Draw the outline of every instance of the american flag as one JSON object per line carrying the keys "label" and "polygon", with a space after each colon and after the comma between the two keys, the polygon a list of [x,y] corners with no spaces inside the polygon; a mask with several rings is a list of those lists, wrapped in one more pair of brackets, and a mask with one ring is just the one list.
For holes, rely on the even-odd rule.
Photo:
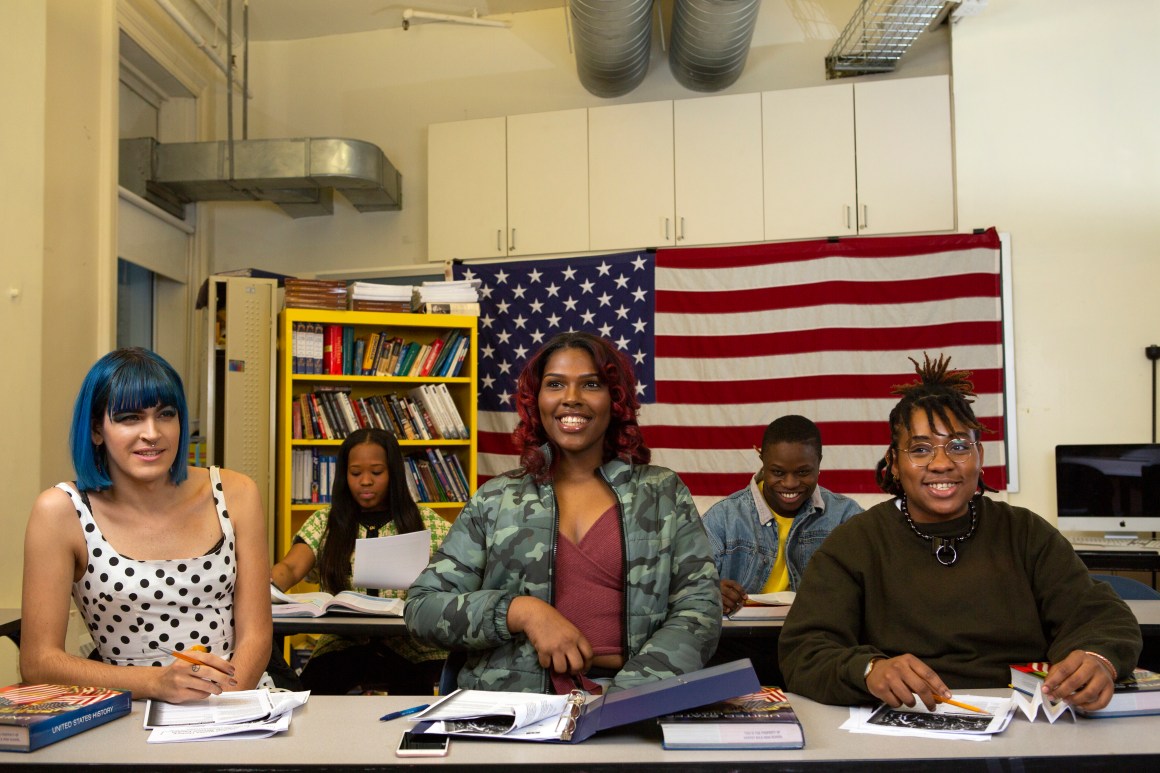
{"label": "american flag", "polygon": [[635,252],[583,257],[454,265],[453,277],[482,280],[479,340],[479,473],[482,480],[518,466],[508,438],[516,423],[513,399],[516,378],[524,362],[554,334],[572,329],[597,333],[613,341],[634,363],[642,407],[638,418],[655,463],[676,470],[702,507],[745,486],[760,464],[756,451],[767,423],[781,415],[800,414],[816,421],[824,439],[821,485],[844,494],[877,493],[873,471],[890,440],[887,415],[898,399],[890,394],[892,386],[914,380],[909,357],[949,354],[954,368],[971,370],[978,397],[973,409],[989,431],[984,436],[987,483],[1001,490],[1006,487],[1004,416],[1003,336],[999,239],[994,229],[982,233],[933,236],[867,238]]}

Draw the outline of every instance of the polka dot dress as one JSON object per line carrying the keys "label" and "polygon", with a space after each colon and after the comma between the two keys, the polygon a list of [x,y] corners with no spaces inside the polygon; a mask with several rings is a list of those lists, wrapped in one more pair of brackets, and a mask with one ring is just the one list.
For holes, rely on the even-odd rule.
{"label": "polka dot dress", "polygon": [[138,560],[122,556],[111,547],[98,527],[86,502],[74,489],[63,483],[56,486],[71,496],[86,540],[89,562],[84,575],[73,586],[73,597],[104,662],[116,665],[166,666],[175,659],[160,650],[187,650],[198,645],[219,656],[228,658],[234,646],[233,595],[236,579],[235,537],[224,499],[219,470],[211,466],[209,473],[223,539],[207,555],[185,559]]}

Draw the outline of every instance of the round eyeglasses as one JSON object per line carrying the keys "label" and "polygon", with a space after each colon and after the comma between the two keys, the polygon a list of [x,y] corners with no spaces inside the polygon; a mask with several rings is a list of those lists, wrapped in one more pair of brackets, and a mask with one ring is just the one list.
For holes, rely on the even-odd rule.
{"label": "round eyeglasses", "polygon": [[955,438],[943,444],[915,443],[903,449],[913,466],[923,468],[928,467],[935,457],[937,450],[941,448],[952,462],[958,464],[964,463],[971,455],[973,449],[979,442]]}

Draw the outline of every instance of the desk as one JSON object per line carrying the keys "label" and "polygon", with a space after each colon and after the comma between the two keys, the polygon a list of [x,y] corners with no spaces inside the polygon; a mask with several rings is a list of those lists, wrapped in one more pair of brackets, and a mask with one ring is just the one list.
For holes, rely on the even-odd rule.
{"label": "desk", "polygon": [[[1006,731],[987,743],[853,734],[837,729],[849,714],[845,707],[825,706],[791,694],[790,700],[805,728],[806,749],[789,751],[666,751],[661,748],[659,727],[652,721],[604,732],[576,746],[454,738],[447,758],[397,758],[393,755],[400,735],[410,724],[404,719],[380,724],[378,716],[428,700],[404,696],[359,697],[315,696],[296,712],[289,732],[263,740],[149,745],[142,724],[143,702],[134,702],[133,714],[29,754],[0,753],[0,765],[18,765],[33,770],[74,772],[83,764],[85,772],[122,771],[132,768],[232,771],[278,770],[283,771],[375,771],[436,764],[441,771],[498,769],[502,766],[565,770],[700,773],[740,770],[848,770],[964,773],[968,771],[1058,771],[1109,769],[1144,770],[1160,764],[1160,745],[1155,744],[1156,717],[1044,722],[1015,717]],[[981,694],[1006,695],[1008,690],[978,690]]]}

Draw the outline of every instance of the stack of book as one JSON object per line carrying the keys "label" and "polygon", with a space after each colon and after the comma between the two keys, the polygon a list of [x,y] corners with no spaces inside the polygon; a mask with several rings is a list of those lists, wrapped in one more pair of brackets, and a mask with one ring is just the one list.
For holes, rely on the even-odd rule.
{"label": "stack of book", "polygon": [[297,279],[288,277],[285,281],[285,307],[290,308],[305,308],[331,310],[346,310],[348,302],[348,290],[345,282],[340,280]]}
{"label": "stack of book", "polygon": [[422,313],[441,313],[474,316],[480,316],[479,293],[480,279],[441,281],[425,281],[414,289],[411,301],[413,310]]}
{"label": "stack of book", "polygon": [[465,473],[457,457],[451,453],[445,453],[439,448],[425,448],[427,459],[414,456],[404,457],[408,487],[413,499],[422,502],[466,502],[470,497]]}
{"label": "stack of book", "polygon": [[350,309],[356,311],[367,311],[407,313],[412,312],[411,303],[413,289],[412,285],[390,285],[362,282],[353,282],[349,287],[349,297]]}

